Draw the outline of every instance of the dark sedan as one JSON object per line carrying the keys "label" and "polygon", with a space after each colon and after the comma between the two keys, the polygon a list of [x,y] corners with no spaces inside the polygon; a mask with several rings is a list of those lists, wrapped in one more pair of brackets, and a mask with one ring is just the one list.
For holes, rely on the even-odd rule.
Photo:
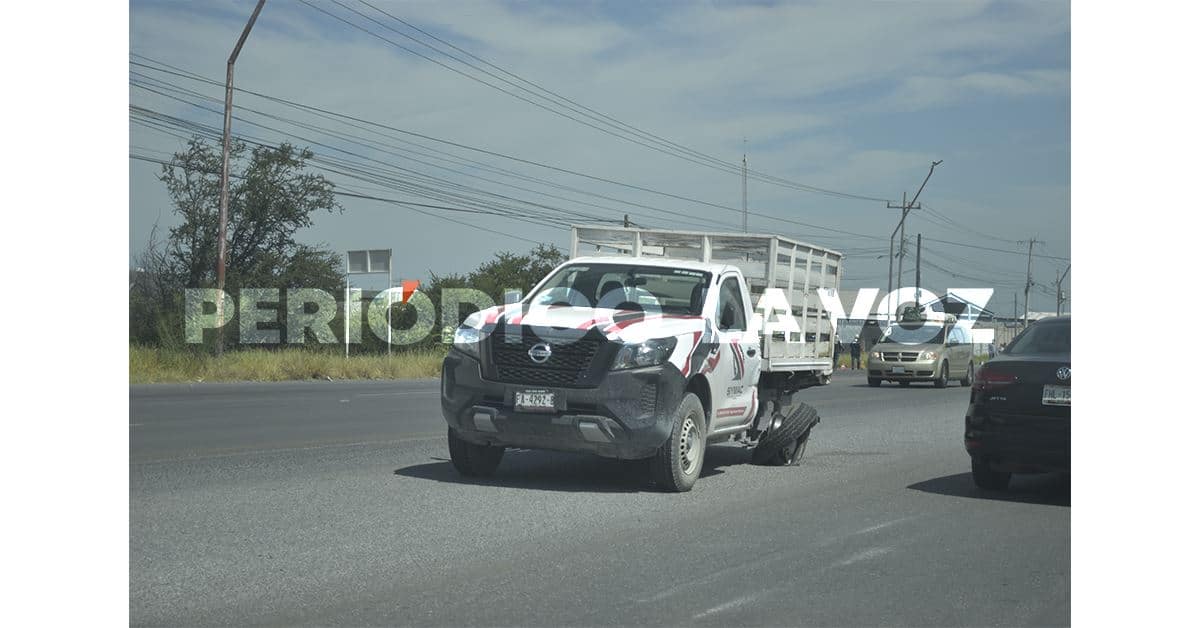
{"label": "dark sedan", "polygon": [[1004,350],[977,371],[966,418],[964,444],[971,458],[973,479],[978,487],[993,490],[1006,489],[1013,472],[1070,471],[1070,408],[1071,400],[1070,317],[1056,317],[1036,322],[1021,333]]}

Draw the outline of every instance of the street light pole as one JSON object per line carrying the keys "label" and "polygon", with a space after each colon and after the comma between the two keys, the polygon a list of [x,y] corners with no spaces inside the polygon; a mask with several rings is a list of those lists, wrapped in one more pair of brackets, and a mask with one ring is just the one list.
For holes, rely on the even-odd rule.
{"label": "street light pole", "polygon": [[[241,49],[266,1],[258,0],[254,10],[243,30],[227,62],[224,115],[221,182],[219,201],[219,221],[217,251],[217,291],[222,292],[225,286],[229,187],[229,162],[231,138],[231,116],[233,93],[233,82],[234,66]],[[218,340],[215,350],[219,356],[223,351],[224,339],[224,296],[216,297],[217,319],[222,324],[218,328]]]}

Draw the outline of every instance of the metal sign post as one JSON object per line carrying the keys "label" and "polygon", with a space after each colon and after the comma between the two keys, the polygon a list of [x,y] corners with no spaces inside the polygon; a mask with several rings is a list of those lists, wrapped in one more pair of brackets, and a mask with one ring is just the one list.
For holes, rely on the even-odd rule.
{"label": "metal sign post", "polygon": [[375,249],[371,250],[352,250],[346,252],[347,264],[346,272],[345,327],[346,357],[349,357],[350,274],[379,274],[386,273],[388,277],[387,290],[388,298],[387,321],[388,326],[387,335],[387,349],[389,357],[391,356],[392,334],[392,307],[393,303],[391,290],[392,286],[392,249]]}

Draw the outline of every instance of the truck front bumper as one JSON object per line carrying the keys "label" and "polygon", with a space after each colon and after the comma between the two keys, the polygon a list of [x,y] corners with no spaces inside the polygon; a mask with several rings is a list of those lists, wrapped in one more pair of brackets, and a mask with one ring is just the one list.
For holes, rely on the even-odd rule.
{"label": "truck front bumper", "polygon": [[[444,361],[441,390],[443,417],[462,439],[473,443],[525,448],[591,453],[612,458],[635,459],[651,457],[670,435],[674,416],[683,396],[686,382],[679,370],[669,363],[659,366],[609,372],[595,388],[551,387],[490,381],[482,377],[479,361],[453,350]],[[556,402],[554,411],[538,412],[515,410],[513,401],[517,390],[553,390]]]}

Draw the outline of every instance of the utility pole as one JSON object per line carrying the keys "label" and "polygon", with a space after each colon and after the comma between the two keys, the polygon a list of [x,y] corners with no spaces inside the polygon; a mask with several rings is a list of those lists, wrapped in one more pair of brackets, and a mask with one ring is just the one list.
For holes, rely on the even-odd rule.
{"label": "utility pole", "polygon": [[889,323],[893,314],[890,296],[892,292],[892,261],[894,257],[894,241],[898,230],[901,236],[901,241],[896,279],[896,288],[900,287],[902,272],[902,265],[904,253],[904,227],[907,216],[912,209],[920,209],[920,205],[917,200],[931,176],[934,170],[943,160],[933,161],[927,175],[911,201],[907,199],[906,192],[902,204],[898,206],[889,201],[887,207],[891,209],[902,209],[902,215],[899,223],[891,236],[889,259],[889,284],[888,293],[889,297],[888,310]]}
{"label": "utility pole", "polygon": [[920,309],[921,268],[921,245],[922,241],[920,232],[918,233],[917,240],[916,265],[916,275],[915,279],[916,287],[916,295],[918,310]]}
{"label": "utility pole", "polygon": [[1056,279],[1056,316],[1062,316],[1062,305],[1066,300],[1063,294],[1062,287],[1062,283],[1070,269],[1071,265],[1069,263],[1066,268]]}
{"label": "utility pole", "polygon": [[[229,162],[231,138],[231,116],[233,93],[233,83],[234,65],[240,53],[241,49],[264,5],[266,0],[258,0],[256,5],[227,62],[225,93],[221,183],[219,202],[219,224],[217,250],[217,291],[223,291],[225,283],[229,189]],[[222,324],[218,329],[218,339],[216,351],[218,355],[223,354],[224,336],[224,298],[219,296],[216,300],[217,319]]]}
{"label": "utility pole", "polygon": [[742,163],[742,202],[743,216],[742,225],[744,234],[748,232],[748,212],[747,189],[747,160],[744,152]]}
{"label": "utility pole", "polygon": [[1024,294],[1025,307],[1024,324],[1027,327],[1029,323],[1029,306],[1028,301],[1029,291],[1033,284],[1031,270],[1032,250],[1036,239],[1035,237],[1030,239],[1029,244],[1029,249],[1027,263],[1027,279]]}

